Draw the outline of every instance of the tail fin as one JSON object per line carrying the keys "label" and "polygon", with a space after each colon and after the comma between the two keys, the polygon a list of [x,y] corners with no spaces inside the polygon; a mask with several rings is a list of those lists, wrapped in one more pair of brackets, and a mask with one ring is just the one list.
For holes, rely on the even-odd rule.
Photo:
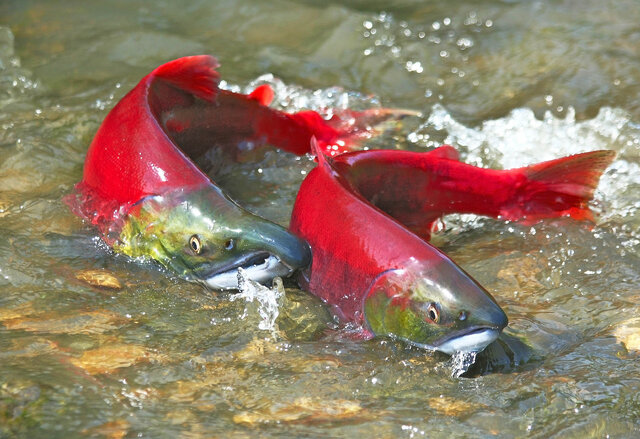
{"label": "tail fin", "polygon": [[289,116],[306,129],[315,137],[321,149],[329,156],[335,156],[342,153],[360,149],[363,141],[379,134],[382,124],[387,121],[395,121],[410,116],[416,116],[421,113],[412,110],[385,108],[373,108],[361,111],[345,110],[338,111],[328,120],[323,119],[319,114],[312,110],[302,111]]}
{"label": "tail fin", "polygon": [[216,70],[219,64],[216,58],[208,55],[199,55],[180,58],[162,65],[153,71],[150,76],[154,76],[163,80],[177,87],[202,99],[212,102],[218,93],[219,74]]}
{"label": "tail fin", "polygon": [[526,181],[515,196],[515,209],[506,209],[503,213],[504,218],[513,220],[520,219],[523,215],[528,221],[547,217],[568,216],[578,220],[593,220],[593,215],[587,204],[592,199],[601,175],[611,163],[615,157],[615,151],[600,150],[575,155],[536,164],[516,170],[524,174]]}

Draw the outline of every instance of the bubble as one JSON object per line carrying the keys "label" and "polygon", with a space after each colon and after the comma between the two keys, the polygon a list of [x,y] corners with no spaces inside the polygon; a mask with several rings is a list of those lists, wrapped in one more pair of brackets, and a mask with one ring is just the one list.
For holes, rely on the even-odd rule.
{"label": "bubble", "polygon": [[462,37],[457,40],[456,44],[461,50],[465,50],[469,48],[473,47],[474,43],[472,39],[467,37]]}

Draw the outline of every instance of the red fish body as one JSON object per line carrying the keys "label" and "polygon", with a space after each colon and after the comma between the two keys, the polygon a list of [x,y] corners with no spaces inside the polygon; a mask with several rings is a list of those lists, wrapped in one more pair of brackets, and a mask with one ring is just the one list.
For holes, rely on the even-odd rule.
{"label": "red fish body", "polygon": [[240,144],[256,147],[266,144],[300,155],[310,151],[309,141],[314,135],[327,153],[336,154],[334,146],[340,144],[340,151],[345,151],[361,138],[370,135],[371,126],[396,114],[393,110],[373,109],[362,112],[344,111],[343,118],[335,116],[327,122],[315,111],[307,111],[291,114],[272,109],[267,106],[273,98],[273,92],[269,86],[261,86],[248,96],[219,89],[218,63],[215,58],[205,55],[181,58],[158,67],[148,75],[113,108],[102,123],[89,148],[85,162],[83,179],[77,190],[89,200],[75,207],[76,212],[96,225],[113,221],[114,210],[131,205],[148,196],[158,195],[171,190],[208,184],[212,181],[193,163],[192,158],[214,147],[231,149],[233,153]]}
{"label": "red fish body", "polygon": [[469,213],[508,220],[533,222],[545,218],[569,216],[577,220],[593,220],[592,213],[588,206],[601,174],[611,162],[615,154],[611,151],[595,151],[549,161],[526,167],[508,170],[497,170],[476,167],[459,161],[457,150],[446,145],[428,153],[382,150],[342,154],[333,160],[333,166],[363,197],[419,235],[428,239],[432,223],[446,214],[457,213]]}
{"label": "red fish body", "polygon": [[[503,171],[483,169],[460,163],[453,148],[445,146],[427,153],[382,150],[353,152],[320,161],[320,165],[310,173],[301,186],[294,207],[290,229],[308,241],[312,250],[312,266],[304,272],[303,282],[310,291],[335,307],[345,320],[365,325],[373,334],[394,336],[418,345],[449,352],[456,350],[477,350],[493,339],[506,324],[506,316],[487,292],[445,255],[416,234],[428,237],[431,223],[445,213],[473,213],[509,219],[536,218],[570,215],[582,220],[591,216],[587,205],[600,175],[613,158],[611,151],[596,151],[514,170]],[[457,334],[457,339],[452,338],[451,331]]]}
{"label": "red fish body", "polygon": [[[507,317],[489,294],[449,258],[417,235],[428,238],[431,223],[445,213],[464,212],[514,219],[569,215],[582,219],[590,216],[587,205],[599,176],[613,156],[607,152],[590,153],[511,171],[484,170],[458,162],[454,149],[446,146],[426,154],[397,151],[353,152],[325,160],[325,156],[347,151],[372,134],[372,127],[383,120],[408,114],[404,111],[377,109],[355,112],[347,110],[327,121],[312,110],[291,114],[268,108],[274,91],[263,85],[247,96],[219,89],[216,59],[209,56],[193,56],[172,61],[152,71],[112,109],[97,132],[86,156],[83,179],[70,203],[76,213],[100,228],[106,241],[115,249],[133,257],[151,257],[180,275],[215,289],[236,288],[238,268],[243,268],[252,280],[265,281],[308,266],[312,257],[308,246],[300,237],[309,242],[314,261],[303,277],[304,287],[330,304],[346,320],[366,325],[372,334],[394,336],[416,345],[446,352],[482,350],[507,325]],[[290,231],[250,213],[231,200],[191,160],[214,148],[234,155],[268,144],[299,155],[309,152],[312,137],[321,164],[309,174],[301,186],[293,211]]]}
{"label": "red fish body", "polygon": [[267,281],[276,276],[285,276],[309,263],[310,253],[307,244],[282,227],[250,213],[228,198],[216,184],[196,166],[192,159],[211,149],[227,150],[233,157],[241,148],[252,149],[268,143],[296,154],[308,153],[311,137],[317,137],[326,151],[335,152],[338,144],[343,151],[371,133],[369,126],[398,114],[384,109],[373,109],[358,113],[349,111],[326,121],[316,112],[310,111],[289,114],[267,107],[274,95],[268,85],[258,87],[252,94],[244,95],[219,89],[218,62],[211,56],[193,56],[175,60],[153,70],[110,111],[97,132],[88,150],[82,180],[76,187],[76,196],[67,199],[75,213],[100,228],[105,241],[118,251],[133,257],[153,258],[177,274],[216,289],[237,288],[237,268],[243,268],[248,277],[257,281]]}

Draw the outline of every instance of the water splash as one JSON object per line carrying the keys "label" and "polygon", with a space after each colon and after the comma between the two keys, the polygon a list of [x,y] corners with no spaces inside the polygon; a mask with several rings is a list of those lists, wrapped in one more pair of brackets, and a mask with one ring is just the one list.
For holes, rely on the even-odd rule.
{"label": "water splash", "polygon": [[0,73],[0,103],[6,104],[13,101],[12,99],[38,87],[38,82],[32,79],[32,75],[30,71],[21,67],[21,63],[20,59],[15,52],[15,39],[13,34],[8,27],[0,26]]}
{"label": "water splash", "polygon": [[[455,146],[460,151],[463,161],[481,167],[509,169],[583,152],[604,149],[615,150],[618,154],[617,158],[603,175],[595,195],[596,209],[603,221],[611,219],[636,218],[640,209],[640,204],[633,194],[640,185],[640,127],[624,109],[603,107],[594,119],[576,120],[574,110],[568,107],[565,118],[557,117],[548,112],[539,120],[533,111],[527,108],[514,109],[504,117],[486,121],[478,126],[466,126],[455,119],[443,106],[436,104],[427,120],[417,129],[407,135],[407,139],[417,146],[428,148],[438,146],[441,142],[434,142],[434,138]],[[479,220],[474,216],[453,215],[447,218],[447,224],[464,224]]]}
{"label": "water splash", "polygon": [[352,91],[346,90],[339,86],[335,86],[322,89],[311,90],[295,84],[287,84],[271,73],[266,73],[253,80],[247,85],[243,87],[220,80],[219,88],[238,93],[249,94],[257,87],[266,84],[270,86],[275,92],[274,99],[270,106],[281,111],[292,112],[307,110],[315,110],[328,119],[332,116],[334,111],[351,110],[360,110],[368,108],[381,106],[379,98],[373,95],[367,95]]}
{"label": "water splash", "polygon": [[571,154],[599,149],[616,149],[616,144],[629,122],[629,115],[621,109],[603,108],[594,119],[576,122],[574,109],[568,108],[566,118],[558,118],[547,112],[542,120],[536,118],[532,109],[523,108],[515,109],[503,118],[485,121],[478,127],[467,127],[455,120],[445,108],[436,103],[424,127],[447,131],[445,142],[461,147],[465,150],[467,162],[480,166],[500,166],[505,169],[518,167]]}
{"label": "water splash", "polygon": [[477,356],[478,352],[457,352],[452,355],[449,363],[451,371],[451,377],[458,378],[468,371],[471,366],[475,363]]}
{"label": "water splash", "polygon": [[[249,304],[257,305],[257,312],[261,319],[257,326],[261,330],[274,332],[277,330],[276,321],[279,314],[279,305],[284,296],[284,287],[281,278],[278,277],[274,278],[272,288],[268,288],[248,278],[244,269],[238,267],[238,285],[239,293],[230,297],[232,301],[243,299]],[[249,305],[241,318],[246,318],[252,311]]]}

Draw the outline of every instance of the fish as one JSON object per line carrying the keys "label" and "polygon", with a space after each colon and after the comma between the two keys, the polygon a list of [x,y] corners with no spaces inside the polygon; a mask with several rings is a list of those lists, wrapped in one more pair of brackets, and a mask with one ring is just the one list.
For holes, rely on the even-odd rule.
{"label": "fish", "polygon": [[275,94],[269,85],[261,85],[248,95],[220,89],[217,59],[208,54],[180,58],[160,66],[147,75],[115,105],[102,122],[88,149],[83,170],[83,178],[65,200],[72,211],[99,230],[104,241],[116,251],[134,258],[154,260],[176,275],[217,290],[237,288],[237,270],[242,267],[250,280],[264,283],[277,276],[287,276],[310,263],[310,250],[304,241],[283,227],[249,212],[233,200],[210,178],[197,167],[193,159],[212,149],[228,153],[233,159],[243,152],[253,151],[269,144],[298,155],[310,152],[310,138],[314,136],[329,155],[355,148],[364,139],[370,137],[378,124],[403,112],[378,108],[357,112],[345,110],[326,120],[313,110],[288,113],[268,107]]}
{"label": "fish", "polygon": [[596,151],[545,162],[514,170],[494,170],[480,168],[460,162],[454,147],[446,145],[428,152],[389,150],[356,151],[328,158],[317,150],[319,164],[305,178],[297,195],[289,229],[308,242],[312,253],[312,264],[298,274],[300,286],[322,299],[342,321],[361,326],[367,337],[382,336],[400,340],[418,347],[450,354],[457,352],[479,352],[495,340],[508,324],[508,317],[493,296],[449,257],[428,242],[432,223],[446,213],[472,213],[512,220],[529,220],[568,215],[579,220],[593,219],[588,204],[601,174],[616,155],[611,151]]}
{"label": "fish", "polygon": [[[408,110],[377,108],[362,111],[342,110],[326,120],[314,111],[287,113],[269,107],[275,93],[267,84],[246,95],[220,89],[217,59],[207,55],[176,59],[153,70],[108,113],[89,147],[81,181],[66,201],[76,214],[99,229],[103,240],[116,251],[134,258],[153,259],[175,274],[214,289],[237,289],[237,273],[241,267],[249,279],[260,282],[295,273],[301,286],[327,303],[341,320],[362,326],[367,336],[385,336],[400,339],[413,345],[450,354],[457,352],[479,352],[496,339],[509,320],[492,295],[452,260],[428,242],[433,223],[445,213],[472,213],[528,222],[547,217],[570,216],[581,221],[593,219],[588,205],[601,173],[613,158],[611,152],[593,152],[507,171],[481,169],[459,162],[456,150],[447,145],[426,153],[388,150],[354,151],[377,132],[380,123],[416,114]],[[241,207],[196,166],[194,159],[215,149],[237,160],[269,144],[294,154],[315,153],[319,165],[304,179],[295,201],[289,230],[251,213]]]}

